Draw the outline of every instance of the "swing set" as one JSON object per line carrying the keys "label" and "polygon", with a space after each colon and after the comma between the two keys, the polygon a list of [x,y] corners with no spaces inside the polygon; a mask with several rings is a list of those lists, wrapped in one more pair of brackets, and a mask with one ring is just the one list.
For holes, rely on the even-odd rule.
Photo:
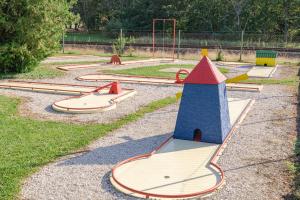
{"label": "swing set", "polygon": [[[165,28],[166,22],[171,22],[173,27],[172,33],[173,31],[172,37],[173,41],[172,48],[172,55],[173,61],[175,58],[175,54],[176,36],[176,19],[153,19],[153,23],[152,42],[152,49],[153,57],[155,57],[156,38],[156,24],[158,21],[162,21],[163,22],[162,39],[162,49],[163,53],[166,53],[165,52],[165,46],[166,48],[165,39]],[[163,54],[163,58],[164,57],[166,56]]]}

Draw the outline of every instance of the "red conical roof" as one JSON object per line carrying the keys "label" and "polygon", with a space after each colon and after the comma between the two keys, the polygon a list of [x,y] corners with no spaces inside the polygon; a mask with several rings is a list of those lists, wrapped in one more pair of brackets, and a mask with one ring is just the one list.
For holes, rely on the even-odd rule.
{"label": "red conical roof", "polygon": [[208,57],[204,56],[201,60],[192,71],[184,81],[184,83],[199,84],[218,84],[226,80],[226,78],[214,65],[209,59]]}

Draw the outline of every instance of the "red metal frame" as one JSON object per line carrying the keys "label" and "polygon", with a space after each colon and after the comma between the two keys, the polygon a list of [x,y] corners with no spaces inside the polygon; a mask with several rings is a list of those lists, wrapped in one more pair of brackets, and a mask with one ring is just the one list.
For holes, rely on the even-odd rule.
{"label": "red metal frame", "polygon": [[165,195],[150,193],[145,192],[136,190],[132,188],[126,186],[118,181],[114,175],[115,170],[122,165],[123,165],[129,162],[143,158],[147,158],[154,154],[157,151],[169,141],[172,137],[172,136],[165,141],[158,147],[153,151],[150,153],[137,156],[128,159],[121,162],[114,167],[112,168],[112,172],[111,176],[114,181],[121,187],[122,187],[131,192],[146,196],[144,197],[147,198],[153,197],[162,198],[184,198],[195,197],[205,195],[215,191],[218,188],[224,183],[224,172],[221,168],[217,163],[218,158],[221,154],[222,152],[225,148],[227,143],[236,130],[239,126],[240,122],[243,120],[250,108],[253,104],[255,100],[251,100],[244,109],[237,120],[233,126],[233,127],[225,139],[223,143],[218,149],[213,156],[210,162],[210,164],[216,168],[220,173],[221,179],[215,186],[206,190],[194,193],[178,195]]}
{"label": "red metal frame", "polygon": [[173,55],[172,57],[174,61],[175,57],[175,53],[176,37],[176,19],[153,19],[152,36],[152,45],[153,57],[155,57],[155,25],[156,21],[163,21],[165,23],[166,21],[170,21],[173,22]]}

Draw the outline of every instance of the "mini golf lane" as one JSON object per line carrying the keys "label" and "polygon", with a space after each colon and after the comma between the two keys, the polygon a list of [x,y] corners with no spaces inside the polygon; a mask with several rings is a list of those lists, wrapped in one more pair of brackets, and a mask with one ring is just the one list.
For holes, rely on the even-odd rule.
{"label": "mini golf lane", "polygon": [[254,77],[261,78],[267,78],[272,77],[275,72],[277,68],[277,66],[275,67],[266,67],[260,66],[256,66],[252,68],[248,71],[247,75],[250,77],[256,78]]}
{"label": "mini golf lane", "polygon": [[[92,69],[96,68],[100,66],[107,66],[111,65],[113,66],[115,64],[107,63],[102,63],[98,64],[94,64],[78,65],[72,65],[60,66],[56,68],[65,71],[69,71],[85,69]],[[144,63],[161,62],[171,62],[175,60],[171,59],[147,59],[145,60],[140,60],[126,61],[122,62],[121,66],[122,65],[126,65],[133,64]]]}
{"label": "mini golf lane", "polygon": [[[224,181],[224,174],[222,170],[216,163],[217,159],[224,147],[224,145],[190,141],[169,138],[166,142],[149,154],[147,154],[131,158],[120,163],[114,167],[110,178],[113,185],[120,191],[133,196],[145,198],[162,199],[180,199],[193,198],[199,196],[206,195],[212,192],[222,185]],[[232,131],[226,138],[225,144],[228,139],[243,119],[253,102],[252,100],[229,99],[229,108],[232,127]]]}
{"label": "mini golf lane", "polygon": [[[175,85],[173,84],[179,85],[183,85],[181,84],[177,84],[174,79],[161,78],[153,77],[136,76],[122,75],[102,74],[89,74],[91,75],[86,75],[78,77],[75,79],[82,81],[118,81],[128,83],[148,84],[169,85]],[[237,90],[250,91],[254,91],[258,92],[262,90],[263,86],[261,85],[246,83],[229,83],[227,84],[226,85],[228,90]]]}
{"label": "mini golf lane", "polygon": [[101,66],[101,64],[87,64],[85,65],[73,65],[59,66],[56,68],[64,71],[69,71],[81,69],[91,69]]}
{"label": "mini golf lane", "polygon": [[121,93],[119,94],[109,94],[109,89],[105,89],[98,92],[94,92],[84,95],[77,97],[73,97],[63,100],[55,102],[52,106],[53,109],[57,111],[68,113],[86,113],[101,112],[110,110],[116,108],[117,103],[136,94],[136,91],[128,89],[123,89]]}
{"label": "mini golf lane", "polygon": [[48,93],[65,94],[71,94],[78,95],[92,92],[93,91],[98,88],[95,86],[91,86],[72,84],[64,84],[52,83],[40,82],[20,81],[10,81],[6,82],[0,82],[0,88],[11,89],[26,90],[40,92]]}
{"label": "mini golf lane", "polygon": [[116,108],[116,104],[119,102],[136,94],[136,91],[132,89],[127,89],[123,88],[121,93],[117,94],[109,94],[109,88],[105,88],[97,92],[93,92],[99,87],[93,86],[80,85],[72,84],[64,84],[50,83],[40,82],[18,81],[11,81],[7,82],[0,82],[0,88],[11,89],[23,90],[36,92],[51,93],[56,94],[79,95],[79,96],[72,97],[62,100],[55,102],[52,106],[53,109],[57,111],[69,113],[86,113],[101,112],[109,110]]}

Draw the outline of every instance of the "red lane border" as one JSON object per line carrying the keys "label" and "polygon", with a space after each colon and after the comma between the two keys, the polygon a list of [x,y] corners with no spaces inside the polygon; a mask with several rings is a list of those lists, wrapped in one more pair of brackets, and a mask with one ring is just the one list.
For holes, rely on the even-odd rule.
{"label": "red lane border", "polygon": [[224,183],[224,176],[225,178],[224,172],[221,168],[217,163],[217,159],[225,148],[225,146],[229,140],[235,132],[239,126],[239,125],[255,101],[256,100],[250,100],[246,107],[243,110],[234,124],[233,127],[229,133],[226,137],[223,143],[214,154],[210,162],[210,164],[214,166],[220,173],[221,178],[220,182],[211,188],[199,192],[187,194],[177,195],[165,195],[150,193],[144,192],[128,187],[117,180],[114,173],[117,168],[129,162],[142,158],[147,158],[151,156],[152,155],[169,141],[173,136],[170,137],[159,146],[153,151],[151,153],[139,155],[125,160],[121,162],[114,167],[112,169],[111,177],[119,186],[124,188],[129,191],[141,195],[145,196],[145,198],[155,197],[164,198],[185,198],[201,196],[215,191],[218,188]]}

